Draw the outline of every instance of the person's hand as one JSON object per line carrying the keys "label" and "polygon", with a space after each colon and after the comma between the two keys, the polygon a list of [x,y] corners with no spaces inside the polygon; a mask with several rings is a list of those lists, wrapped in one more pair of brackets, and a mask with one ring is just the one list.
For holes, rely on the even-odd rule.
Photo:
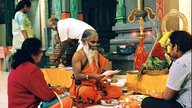
{"label": "person's hand", "polygon": [[152,97],[162,99],[164,98],[164,93],[155,93],[151,95]]}
{"label": "person's hand", "polygon": [[59,58],[56,56],[58,55],[52,54],[49,58],[52,63],[57,64],[59,63]]}
{"label": "person's hand", "polygon": [[53,63],[55,64],[59,64],[60,62],[60,58],[58,57],[54,59]]}
{"label": "person's hand", "polygon": [[102,73],[102,75],[111,76],[112,76],[120,72],[122,70],[116,69],[118,70],[108,70]]}
{"label": "person's hand", "polygon": [[104,76],[101,80],[105,81],[109,78],[111,78],[115,75],[114,74],[112,75],[104,75]]}
{"label": "person's hand", "polygon": [[98,81],[105,77],[104,75],[98,74],[94,74],[92,75],[93,79],[98,80]]}
{"label": "person's hand", "polygon": [[103,80],[108,80],[106,79],[111,78],[116,74],[118,73],[122,70],[116,69],[118,70],[108,70],[102,73],[102,76],[103,74],[104,78],[101,79]]}
{"label": "person's hand", "polygon": [[67,91],[65,87],[57,86],[51,86],[50,88],[56,92],[56,93],[60,95],[61,94],[63,94]]}
{"label": "person's hand", "polygon": [[51,87],[57,94],[61,95],[59,94],[63,94],[67,91],[65,87],[57,86],[53,86]]}
{"label": "person's hand", "polygon": [[56,89],[61,93],[59,94],[64,94],[66,92],[66,88],[65,87],[61,87],[59,85]]}

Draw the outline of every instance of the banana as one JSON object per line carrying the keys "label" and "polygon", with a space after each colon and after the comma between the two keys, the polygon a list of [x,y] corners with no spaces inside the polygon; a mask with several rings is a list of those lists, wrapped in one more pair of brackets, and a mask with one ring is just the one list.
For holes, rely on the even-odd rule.
{"label": "banana", "polygon": [[162,47],[164,45],[171,34],[173,32],[167,32],[163,33],[164,35],[163,36],[159,41],[159,42],[161,45]]}

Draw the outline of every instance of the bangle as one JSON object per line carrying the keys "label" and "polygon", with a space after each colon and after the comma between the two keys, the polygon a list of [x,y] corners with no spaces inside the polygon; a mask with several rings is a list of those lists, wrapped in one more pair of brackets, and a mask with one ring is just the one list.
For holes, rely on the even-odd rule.
{"label": "bangle", "polygon": [[85,77],[87,81],[89,78],[88,73]]}

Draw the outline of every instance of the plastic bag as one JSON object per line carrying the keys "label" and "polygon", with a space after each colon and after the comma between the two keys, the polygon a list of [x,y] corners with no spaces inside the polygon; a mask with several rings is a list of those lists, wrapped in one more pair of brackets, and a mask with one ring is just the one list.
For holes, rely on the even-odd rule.
{"label": "plastic bag", "polygon": [[139,70],[141,67],[143,63],[145,63],[146,60],[148,55],[147,54],[145,50],[144,43],[144,39],[141,39],[139,44],[136,49],[135,53],[134,64],[135,70]]}

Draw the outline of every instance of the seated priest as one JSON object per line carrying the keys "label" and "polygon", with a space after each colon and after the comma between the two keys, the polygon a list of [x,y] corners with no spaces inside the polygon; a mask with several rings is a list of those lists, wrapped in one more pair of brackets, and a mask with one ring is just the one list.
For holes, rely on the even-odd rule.
{"label": "seated priest", "polygon": [[73,83],[70,89],[70,94],[76,96],[78,102],[83,103],[89,103],[87,104],[95,103],[99,103],[101,99],[105,99],[118,98],[122,95],[122,89],[118,87],[109,85],[110,84],[104,83],[104,79],[108,76],[102,75],[104,68],[108,62],[108,60],[98,52],[97,48],[98,44],[98,37],[99,39],[97,32],[91,29],[86,29],[82,36],[83,48],[82,48],[74,54],[72,61],[72,63],[74,74],[74,78]]}
{"label": "seated priest", "polygon": [[141,108],[191,108],[192,104],[191,106],[191,53],[192,45],[191,47],[192,40],[192,36],[188,33],[184,31],[174,31],[170,36],[170,44],[169,44],[171,48],[170,51],[170,55],[173,59],[172,65],[171,66],[169,70],[169,74],[165,90],[164,91],[162,94],[156,94],[151,97],[146,98],[142,101]]}

